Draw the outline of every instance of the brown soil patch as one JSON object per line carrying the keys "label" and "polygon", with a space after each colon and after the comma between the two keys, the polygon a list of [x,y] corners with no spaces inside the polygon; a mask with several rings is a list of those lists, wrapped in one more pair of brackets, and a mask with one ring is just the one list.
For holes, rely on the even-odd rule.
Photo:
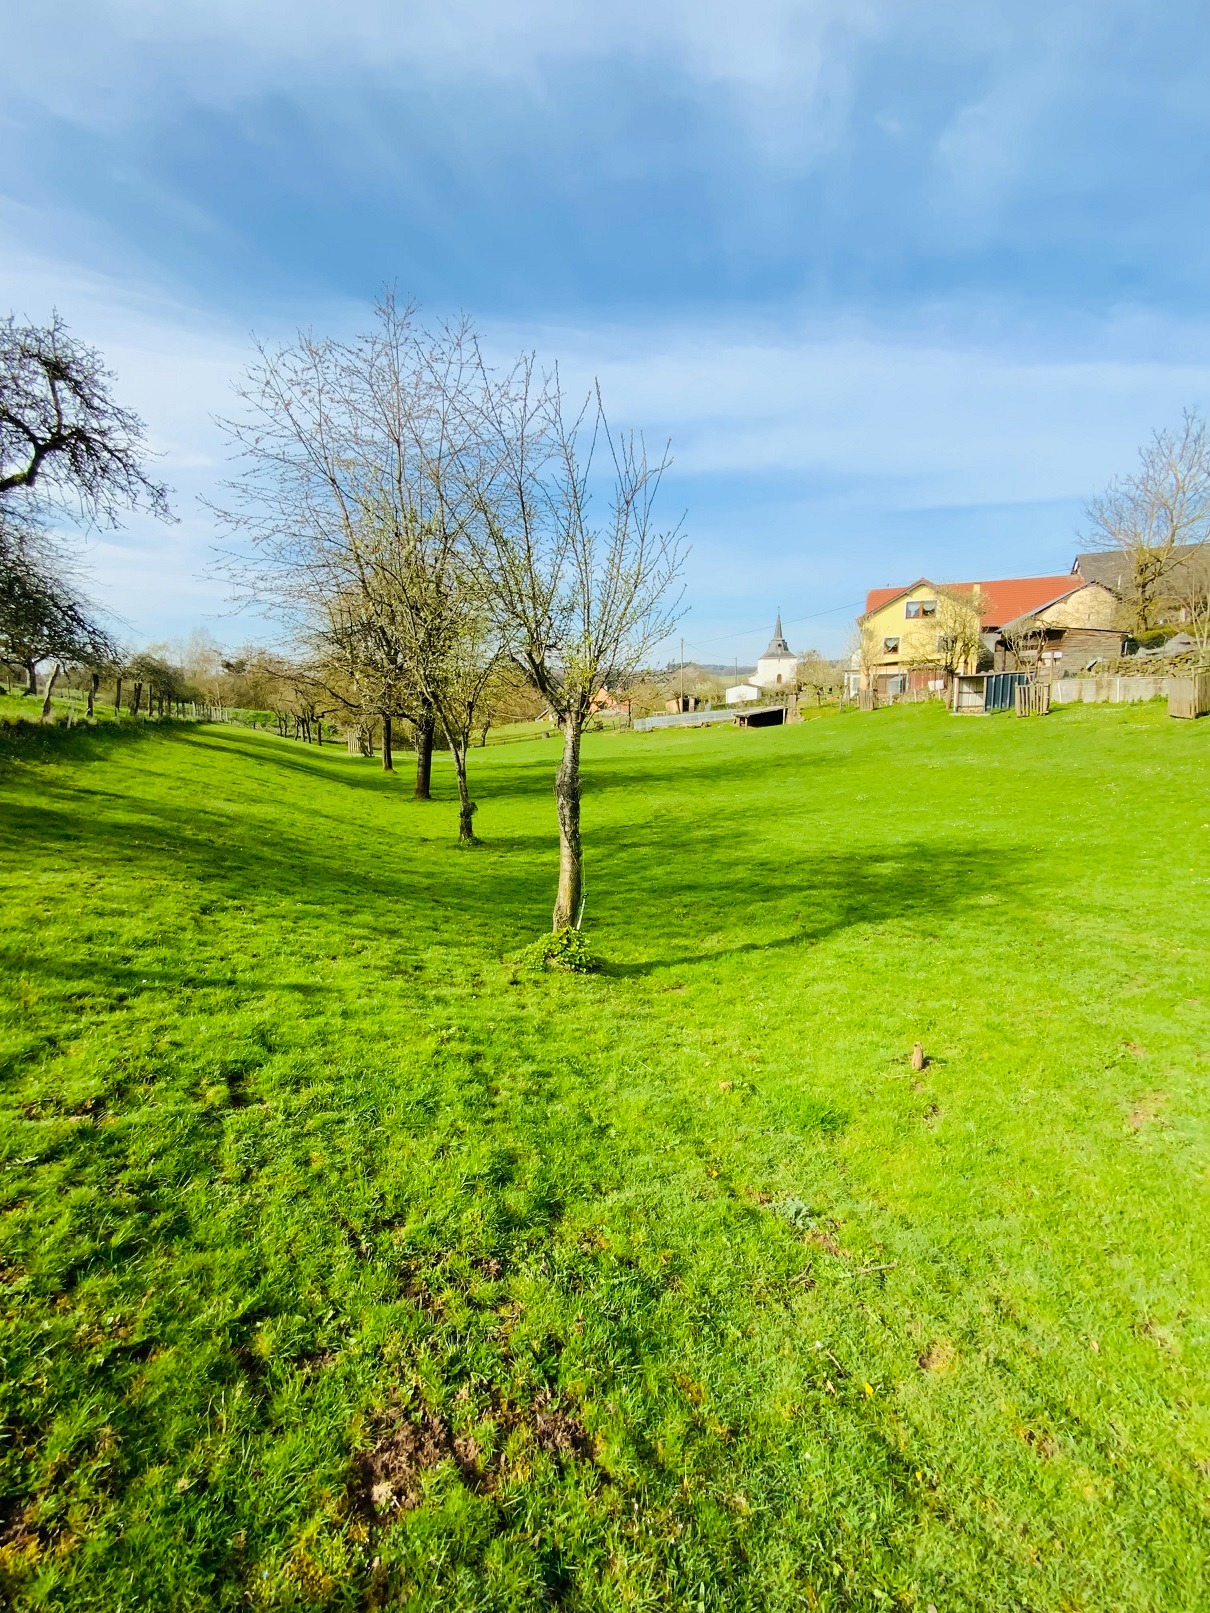
{"label": "brown soil patch", "polygon": [[1145,1095],[1138,1100],[1127,1118],[1127,1122],[1131,1130],[1136,1132],[1149,1122],[1156,1119],[1167,1100],[1167,1093],[1160,1091]]}
{"label": "brown soil patch", "polygon": [[1016,1434],[1025,1443],[1035,1450],[1037,1454],[1045,1460],[1049,1460],[1058,1454],[1059,1447],[1057,1442],[1050,1434],[1023,1427],[1015,1430]]}
{"label": "brown soil patch", "polygon": [[551,1393],[543,1390],[528,1406],[513,1406],[496,1400],[487,1414],[500,1436],[497,1449],[485,1451],[472,1435],[454,1435],[445,1419],[433,1411],[413,1419],[400,1408],[388,1409],[375,1420],[375,1445],[357,1456],[351,1487],[362,1511],[381,1523],[397,1512],[413,1509],[422,1499],[422,1475],[451,1460],[464,1484],[480,1493],[490,1493],[507,1470],[503,1447],[508,1436],[522,1429],[533,1446],[564,1463],[593,1460],[593,1444],[578,1417]]}
{"label": "brown soil patch", "polygon": [[830,1256],[847,1260],[851,1258],[850,1252],[841,1246],[830,1233],[822,1229],[813,1229],[807,1236],[807,1240],[821,1248]]}
{"label": "brown soil patch", "polygon": [[957,1360],[957,1353],[953,1345],[946,1339],[939,1339],[932,1342],[929,1346],[918,1358],[918,1365],[922,1370],[937,1373],[943,1373],[949,1370]]}
{"label": "brown soil patch", "polygon": [[476,1452],[473,1441],[454,1441],[444,1420],[434,1413],[416,1422],[400,1419],[383,1428],[375,1445],[357,1459],[362,1497],[374,1514],[381,1517],[416,1506],[421,1498],[420,1475],[448,1459],[453,1459],[461,1470],[472,1469]]}

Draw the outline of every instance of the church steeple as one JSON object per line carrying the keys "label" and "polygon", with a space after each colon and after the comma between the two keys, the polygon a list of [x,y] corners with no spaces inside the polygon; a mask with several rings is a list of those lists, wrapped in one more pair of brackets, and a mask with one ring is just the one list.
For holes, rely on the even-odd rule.
{"label": "church steeple", "polygon": [[765,657],[791,656],[791,652],[783,633],[780,615],[780,610],[778,610],[773,636],[769,646],[765,653]]}

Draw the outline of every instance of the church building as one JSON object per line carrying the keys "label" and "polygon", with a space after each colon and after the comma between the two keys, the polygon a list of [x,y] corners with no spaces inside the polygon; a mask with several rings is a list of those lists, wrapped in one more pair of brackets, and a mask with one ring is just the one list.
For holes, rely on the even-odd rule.
{"label": "church building", "polygon": [[784,636],[779,611],[770,644],[759,660],[750,681],[760,689],[795,688],[797,679],[798,667],[798,657],[792,653]]}

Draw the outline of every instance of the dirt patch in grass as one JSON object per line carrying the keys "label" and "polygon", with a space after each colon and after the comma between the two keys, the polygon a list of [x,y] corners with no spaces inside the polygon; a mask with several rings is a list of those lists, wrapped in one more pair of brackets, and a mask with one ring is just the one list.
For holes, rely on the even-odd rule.
{"label": "dirt patch in grass", "polygon": [[371,1425],[376,1442],[357,1457],[351,1488],[361,1511],[379,1522],[418,1505],[422,1498],[422,1475],[451,1460],[463,1483],[480,1494],[490,1494],[507,1474],[509,1437],[521,1431],[526,1445],[556,1458],[561,1465],[595,1462],[593,1442],[575,1412],[554,1394],[544,1390],[526,1405],[513,1405],[494,1396],[485,1413],[486,1444],[469,1434],[455,1434],[443,1416],[432,1411],[415,1418],[401,1407],[386,1408]]}
{"label": "dirt patch in grass", "polygon": [[957,1352],[952,1344],[946,1339],[942,1338],[934,1341],[917,1357],[919,1367],[926,1372],[943,1373],[949,1371],[957,1361]]}
{"label": "dirt patch in grass", "polygon": [[1168,1093],[1157,1091],[1139,1098],[1127,1118],[1127,1123],[1131,1131],[1137,1132],[1150,1122],[1156,1120],[1167,1101]]}
{"label": "dirt patch in grass", "polygon": [[364,1509],[380,1518],[416,1506],[421,1498],[420,1476],[451,1458],[464,1476],[473,1475],[478,1448],[472,1439],[455,1440],[443,1418],[434,1413],[415,1421],[402,1416],[387,1417],[379,1424],[376,1444],[357,1458],[357,1487]]}
{"label": "dirt patch in grass", "polygon": [[1017,1436],[1044,1460],[1051,1460],[1058,1454],[1059,1448],[1058,1442],[1048,1433],[1025,1427],[1016,1429]]}

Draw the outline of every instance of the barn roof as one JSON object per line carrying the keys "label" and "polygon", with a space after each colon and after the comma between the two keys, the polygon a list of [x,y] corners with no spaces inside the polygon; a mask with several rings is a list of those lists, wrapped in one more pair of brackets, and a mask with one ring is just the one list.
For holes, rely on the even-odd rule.
{"label": "barn roof", "polygon": [[[1131,565],[1129,557],[1116,550],[1079,553],[1076,557],[1072,573],[1088,582],[1097,582],[1119,594],[1127,594],[1131,585]],[[1203,544],[1173,545],[1167,564],[1167,569],[1159,591],[1164,594],[1179,594],[1210,574],[1210,555]]]}

